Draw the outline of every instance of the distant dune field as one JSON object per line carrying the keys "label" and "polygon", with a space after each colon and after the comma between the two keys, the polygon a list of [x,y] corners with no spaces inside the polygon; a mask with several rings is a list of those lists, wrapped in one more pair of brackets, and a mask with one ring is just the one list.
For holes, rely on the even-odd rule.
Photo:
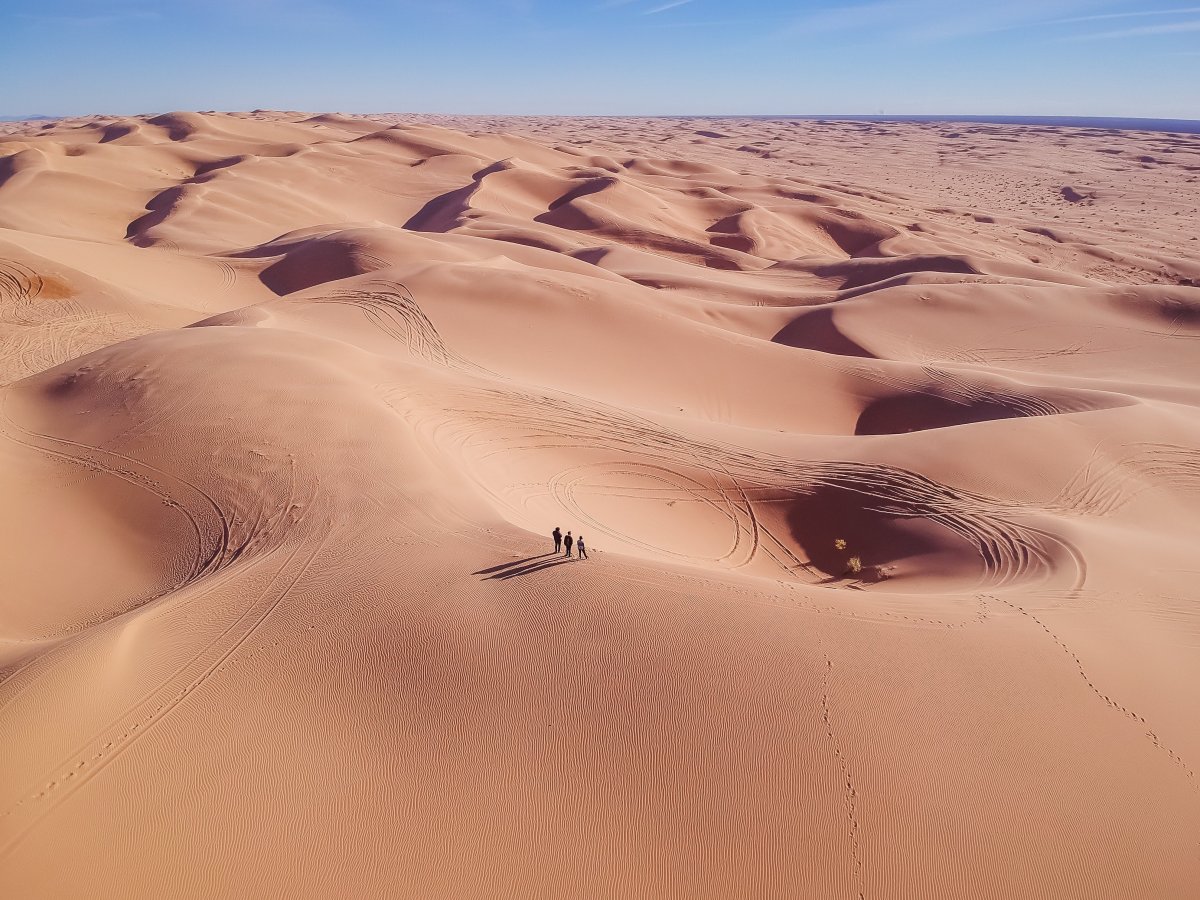
{"label": "distant dune field", "polygon": [[[0,422],[0,896],[16,898],[342,897],[481,898],[1054,898],[1186,900],[1200,893],[1200,136],[1004,125],[670,119],[468,118],[255,112],[6,123],[0,143]],[[586,536],[588,561],[551,556],[553,527]]]}

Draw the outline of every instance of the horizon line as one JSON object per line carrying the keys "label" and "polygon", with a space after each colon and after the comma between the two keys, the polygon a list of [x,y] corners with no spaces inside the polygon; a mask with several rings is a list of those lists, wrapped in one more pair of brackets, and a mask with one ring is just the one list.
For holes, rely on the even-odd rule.
{"label": "horizon line", "polygon": [[98,117],[151,116],[179,112],[235,114],[264,112],[335,113],[358,116],[389,115],[521,118],[688,119],[743,119],[766,120],[774,119],[884,121],[977,121],[1006,120],[1018,125],[1022,121],[1052,122],[1057,121],[1083,122],[1088,121],[1167,123],[1200,126],[1200,117],[1192,118],[1171,116],[989,113],[749,113],[723,112],[701,113],[666,112],[650,113],[550,113],[422,111],[387,110],[351,111],[342,109],[312,110],[258,107],[251,109],[169,109],[132,113],[109,113],[99,112],[48,114],[0,114],[0,121],[10,122],[35,121],[55,121],[78,118]]}

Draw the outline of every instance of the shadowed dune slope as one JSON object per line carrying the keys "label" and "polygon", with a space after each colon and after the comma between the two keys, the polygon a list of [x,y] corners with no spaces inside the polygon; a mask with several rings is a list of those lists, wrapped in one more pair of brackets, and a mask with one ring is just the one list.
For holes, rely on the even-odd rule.
{"label": "shadowed dune slope", "polygon": [[[1194,136],[986,126],[675,119],[467,119],[259,112],[85,118],[7,127],[0,143],[0,509],[0,895],[25,898],[291,897],[552,898],[1193,898],[1200,880],[1200,605],[1200,286],[1200,144]],[[554,556],[548,534],[556,525],[586,539],[589,560]]]}

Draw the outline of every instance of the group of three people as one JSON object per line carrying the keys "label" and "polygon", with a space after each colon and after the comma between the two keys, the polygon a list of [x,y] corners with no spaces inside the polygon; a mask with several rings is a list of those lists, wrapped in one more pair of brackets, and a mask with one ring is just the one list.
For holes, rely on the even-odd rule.
{"label": "group of three people", "polygon": [[584,539],[581,534],[576,541],[569,530],[564,537],[559,527],[556,526],[552,533],[555,553],[562,552],[565,545],[565,557],[571,557],[573,544],[577,547],[579,559],[588,559],[587,551]]}

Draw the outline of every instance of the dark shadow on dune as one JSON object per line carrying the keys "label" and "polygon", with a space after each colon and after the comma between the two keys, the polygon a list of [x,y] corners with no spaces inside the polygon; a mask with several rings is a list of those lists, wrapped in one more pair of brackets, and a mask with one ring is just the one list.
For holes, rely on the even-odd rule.
{"label": "dark shadow on dune", "polygon": [[1000,401],[982,399],[965,402],[927,393],[912,393],[880,398],[863,409],[857,421],[854,434],[859,435],[900,434],[995,420],[1024,417],[1028,415]]}
{"label": "dark shadow on dune", "polygon": [[849,338],[837,328],[833,318],[833,310],[829,308],[819,308],[802,314],[783,328],[772,338],[773,342],[793,347],[846,356],[875,359],[876,356]]}
{"label": "dark shadow on dune", "polygon": [[898,434],[1008,419],[1065,415],[1122,407],[1136,402],[1113,394],[1077,389],[1067,391],[1051,389],[1001,390],[972,389],[968,387],[945,392],[933,388],[903,392],[876,399],[863,409],[856,424],[855,435]]}
{"label": "dark shadow on dune", "polygon": [[101,133],[101,137],[98,143],[108,143],[137,132],[138,128],[137,124],[127,123],[113,123],[104,127]]}
{"label": "dark shadow on dune", "polygon": [[600,266],[603,259],[612,253],[612,247],[593,247],[576,251],[567,255],[571,256],[583,262],[593,265]]}
{"label": "dark shadow on dune", "polygon": [[407,220],[403,226],[406,230],[431,233],[447,233],[462,224],[463,218],[471,210],[470,201],[486,176],[512,168],[512,164],[506,160],[500,160],[474,173],[470,183],[429,200],[423,207]]}
{"label": "dark shadow on dune", "polygon": [[[947,542],[933,540],[935,527],[926,520],[897,511],[885,511],[879,508],[888,501],[838,485],[822,485],[811,494],[798,498],[786,512],[786,523],[793,537],[808,555],[810,565],[827,575],[831,581],[846,577],[869,578],[878,568],[906,558],[944,550],[952,539],[947,532]],[[859,557],[864,572],[856,575],[848,571],[851,557]],[[838,539],[845,541],[845,549],[837,548]]]}
{"label": "dark shadow on dune", "polygon": [[177,111],[159,115],[148,119],[148,124],[157,126],[166,130],[169,139],[174,142],[185,141],[202,130],[203,121],[198,114]]}
{"label": "dark shadow on dune", "polygon": [[489,576],[487,580],[504,580],[531,574],[564,564],[576,562],[577,559],[560,556],[540,562],[498,572]]}
{"label": "dark shadow on dune", "polygon": [[404,224],[404,228],[411,231],[437,233],[445,233],[460,225],[460,218],[469,208],[469,201],[478,188],[478,181],[438,196],[429,201]]}
{"label": "dark shadow on dune", "polygon": [[549,551],[545,553],[523,559],[500,564],[479,570],[471,573],[475,575],[487,575],[509,569],[518,568],[530,563],[556,555],[554,551]]}
{"label": "dark shadow on dune", "polygon": [[162,191],[150,200],[144,208],[149,212],[130,223],[127,227],[125,239],[139,246],[151,246],[154,241],[145,236],[144,232],[166,221],[187,196],[187,191],[185,185],[177,185]]}
{"label": "dark shadow on dune", "polygon": [[823,277],[840,279],[839,290],[848,290],[878,283],[897,276],[921,273],[976,275],[981,273],[964,258],[947,255],[915,255],[902,257],[862,257],[819,266],[812,269],[813,274]]}
{"label": "dark shadow on dune", "polygon": [[590,178],[560,196],[550,203],[548,210],[553,211],[582,197],[599,192],[618,185],[618,179],[610,176],[603,176]]}
{"label": "dark shadow on dune", "polygon": [[229,255],[241,258],[259,258],[275,256],[280,257],[259,273],[259,280],[277,296],[284,296],[318,285],[345,279],[384,268],[386,264],[359,245],[353,235],[335,232],[285,242],[265,244],[253,249]]}
{"label": "dark shadow on dune", "polygon": [[15,158],[15,154],[4,157],[0,157],[0,186],[2,186],[17,173],[19,169]]}
{"label": "dark shadow on dune", "polygon": [[252,158],[248,153],[244,155],[237,155],[215,160],[198,165],[193,176],[194,179],[199,179],[206,175],[219,170],[233,167],[247,161]]}

